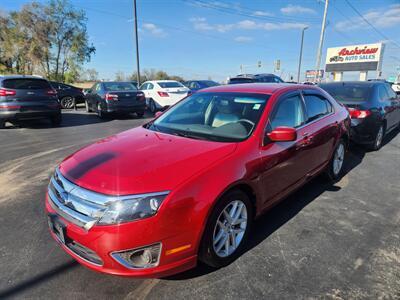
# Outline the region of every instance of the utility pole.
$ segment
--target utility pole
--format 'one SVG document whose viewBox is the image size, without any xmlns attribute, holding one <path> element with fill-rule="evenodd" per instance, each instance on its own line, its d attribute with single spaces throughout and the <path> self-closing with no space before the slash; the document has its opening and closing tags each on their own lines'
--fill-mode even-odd
<svg viewBox="0 0 400 300">
<path fill-rule="evenodd" d="M 138 35 L 137 16 L 137 9 L 136 0 L 134 0 L 134 18 L 135 36 L 136 50 L 136 54 L 137 76 L 138 88 L 140 85 L 140 71 L 139 54 L 139 50 Z"/>
<path fill-rule="evenodd" d="M 326 19 L 328 7 L 328 4 L 329 0 L 325 0 L 325 6 L 322 24 L 320 36 L 319 46 L 317 54 L 316 67 L 315 73 L 314 82 L 317 82 L 319 75 L 319 71 L 320 67 L 322 50 L 326 24 Z"/>
<path fill-rule="evenodd" d="M 309 26 L 305 26 L 302 30 L 301 41 L 300 52 L 299 57 L 299 61 L 297 77 L 297 83 L 301 82 L 300 81 L 301 66 L 302 60 L 303 45 L 304 37 L 304 33 L 306 29 L 307 31 L 308 27 Z"/>
</svg>

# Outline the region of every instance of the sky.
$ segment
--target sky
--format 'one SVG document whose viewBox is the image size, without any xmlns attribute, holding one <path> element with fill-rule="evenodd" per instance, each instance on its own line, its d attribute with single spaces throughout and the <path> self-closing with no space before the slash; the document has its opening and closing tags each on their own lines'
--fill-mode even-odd
<svg viewBox="0 0 400 300">
<path fill-rule="evenodd" d="M 152 69 L 163 70 L 170 74 L 182 76 L 186 79 L 212 79 L 220 82 L 239 73 L 242 64 L 246 73 L 274 72 L 274 64 L 277 59 L 281 60 L 281 70 L 274 73 L 288 81 L 292 75 L 296 80 L 302 27 L 309 26 L 305 32 L 302 71 L 301 78 L 304 78 L 304 70 L 315 69 L 317 51 L 324 8 L 324 0 L 199 0 L 137 0 L 139 29 L 140 64 L 142 69 Z M 333 47 L 368 43 L 385 42 L 385 50 L 383 62 L 383 78 L 396 74 L 400 63 L 400 0 L 329 0 L 327 24 L 321 62 L 323 67 L 327 47 Z M 102 79 L 113 79 L 116 72 L 122 71 L 126 74 L 132 74 L 136 68 L 136 55 L 134 43 L 133 0 L 70 0 L 73 6 L 86 12 L 88 33 L 90 41 L 96 48 L 96 53 L 83 68 L 95 68 Z M 24 4 L 30 2 L 25 0 L 0 0 L 0 9 L 5 11 L 18 10 Z M 344 80 L 356 79 L 359 74 L 345 73 Z M 261 68 L 256 67 L 261 60 Z M 347 1 L 357 10 L 351 8 Z M 365 19 L 373 25 L 366 24 Z"/>
</svg>

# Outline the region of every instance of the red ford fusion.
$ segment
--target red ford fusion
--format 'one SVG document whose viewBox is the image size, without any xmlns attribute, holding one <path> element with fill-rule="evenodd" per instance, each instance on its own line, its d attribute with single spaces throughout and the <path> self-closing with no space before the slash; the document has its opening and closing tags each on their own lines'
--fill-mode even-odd
<svg viewBox="0 0 400 300">
<path fill-rule="evenodd" d="M 123 276 L 164 277 L 195 267 L 199 260 L 213 267 L 222 267 L 236 259 L 244 249 L 254 219 L 315 176 L 325 171 L 334 180 L 341 176 L 350 122 L 348 111 L 324 91 L 315 86 L 275 84 L 243 84 L 215 87 L 202 90 L 184 99 L 147 124 L 104 139 L 69 156 L 58 166 L 50 182 L 46 198 L 46 207 L 51 234 L 66 252 L 82 264 L 97 271 Z"/>
</svg>

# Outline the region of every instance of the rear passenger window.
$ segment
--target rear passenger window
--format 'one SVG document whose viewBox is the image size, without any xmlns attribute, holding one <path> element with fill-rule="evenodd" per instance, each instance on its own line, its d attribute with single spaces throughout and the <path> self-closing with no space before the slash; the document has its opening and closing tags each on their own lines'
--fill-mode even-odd
<svg viewBox="0 0 400 300">
<path fill-rule="evenodd" d="M 280 100 L 270 119 L 270 124 L 272 130 L 278 127 L 282 126 L 294 128 L 298 127 L 304 124 L 305 120 L 302 102 L 300 95 L 294 95 L 296 96 L 291 96 L 287 98 Z"/>
<path fill-rule="evenodd" d="M 7 79 L 3 81 L 3 86 L 4 88 L 15 89 L 36 89 L 34 90 L 41 89 L 47 89 L 51 88 L 50 84 L 46 80 L 40 79 L 22 78 L 18 78 L 16 79 Z"/>
<path fill-rule="evenodd" d="M 331 103 L 327 100 L 322 97 L 315 95 L 304 95 L 304 97 L 307 113 L 307 121 L 309 122 L 317 119 L 332 112 L 333 110 Z"/>
</svg>

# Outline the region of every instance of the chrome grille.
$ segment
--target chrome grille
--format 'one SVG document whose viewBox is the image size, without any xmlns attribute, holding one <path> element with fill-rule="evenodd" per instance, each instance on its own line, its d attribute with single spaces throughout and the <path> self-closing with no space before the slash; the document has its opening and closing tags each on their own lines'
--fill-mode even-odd
<svg viewBox="0 0 400 300">
<path fill-rule="evenodd" d="M 48 189 L 49 202 L 53 209 L 61 216 L 67 220 L 87 230 L 89 230 L 101 217 L 104 213 L 107 207 L 104 198 L 108 198 L 108 197 L 86 190 L 72 183 L 62 176 L 59 170 L 57 169 L 53 177 L 51 178 Z"/>
</svg>

